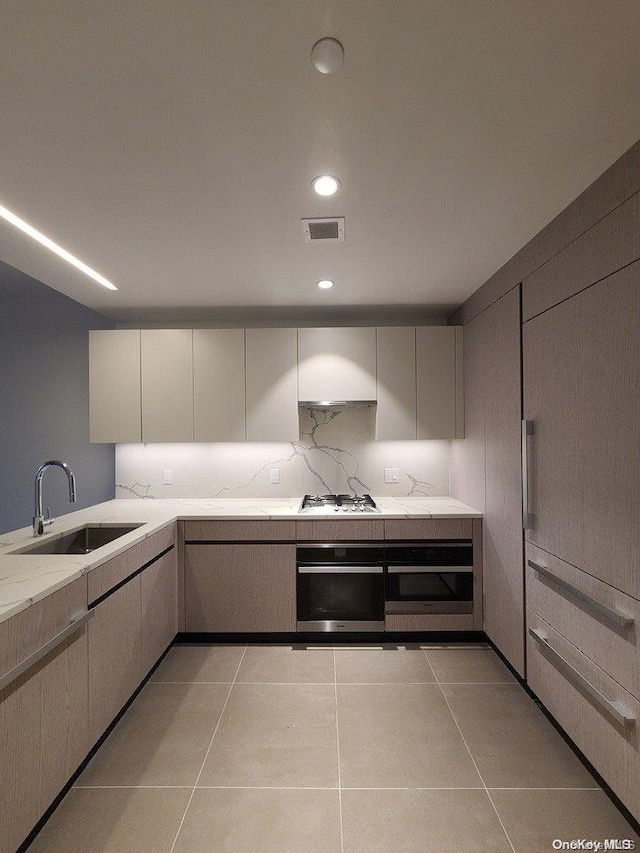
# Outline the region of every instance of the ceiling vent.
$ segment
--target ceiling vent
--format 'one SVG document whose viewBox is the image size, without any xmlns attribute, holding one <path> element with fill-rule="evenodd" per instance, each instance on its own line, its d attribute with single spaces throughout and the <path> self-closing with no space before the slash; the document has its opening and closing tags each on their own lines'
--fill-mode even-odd
<svg viewBox="0 0 640 853">
<path fill-rule="evenodd" d="M 327 243 L 344 242 L 344 237 L 345 221 L 344 217 L 335 217 L 331 218 L 308 218 L 302 220 L 306 242 L 322 242 Z"/>
</svg>

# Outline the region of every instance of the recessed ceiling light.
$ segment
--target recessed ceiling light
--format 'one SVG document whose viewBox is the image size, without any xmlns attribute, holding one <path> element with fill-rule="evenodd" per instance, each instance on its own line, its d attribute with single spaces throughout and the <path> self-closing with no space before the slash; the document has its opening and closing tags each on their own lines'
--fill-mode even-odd
<svg viewBox="0 0 640 853">
<path fill-rule="evenodd" d="M 312 49 L 311 58 L 312 63 L 319 72 L 325 74 L 332 74 L 339 70 L 343 62 L 344 56 L 344 49 L 340 42 L 333 38 L 328 37 L 321 39 L 315 43 Z"/>
<path fill-rule="evenodd" d="M 336 193 L 340 186 L 340 182 L 335 176 L 323 175 L 315 178 L 312 182 L 312 187 L 316 193 L 322 196 L 330 196 Z"/>
<path fill-rule="evenodd" d="M 317 286 L 321 289 L 329 289 L 333 287 L 334 286 L 334 282 L 330 280 L 321 280 L 317 282 Z"/>
<path fill-rule="evenodd" d="M 0 205 L 0 216 L 54 253 L 103 286 L 114 291 L 118 289 L 115 285 L 60 246 L 6 208 Z"/>
</svg>

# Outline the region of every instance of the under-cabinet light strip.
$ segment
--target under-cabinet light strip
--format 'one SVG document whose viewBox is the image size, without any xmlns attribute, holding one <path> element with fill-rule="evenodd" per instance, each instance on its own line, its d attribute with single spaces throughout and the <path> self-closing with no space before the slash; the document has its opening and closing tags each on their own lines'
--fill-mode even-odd
<svg viewBox="0 0 640 853">
<path fill-rule="evenodd" d="M 0 205 L 0 217 L 19 229 L 48 249 L 106 288 L 113 290 L 118 290 L 116 286 L 83 262 L 30 225 L 4 206 Z"/>
</svg>

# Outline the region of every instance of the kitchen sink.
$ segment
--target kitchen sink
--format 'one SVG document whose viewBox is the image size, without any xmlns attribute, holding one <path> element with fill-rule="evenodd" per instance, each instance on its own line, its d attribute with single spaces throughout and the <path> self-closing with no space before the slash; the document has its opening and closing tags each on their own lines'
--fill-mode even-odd
<svg viewBox="0 0 640 853">
<path fill-rule="evenodd" d="M 107 527 L 94 525 L 87 525 L 74 531 L 27 546 L 21 548 L 10 553 L 15 554 L 86 554 L 123 536 L 142 525 L 142 523 Z"/>
</svg>

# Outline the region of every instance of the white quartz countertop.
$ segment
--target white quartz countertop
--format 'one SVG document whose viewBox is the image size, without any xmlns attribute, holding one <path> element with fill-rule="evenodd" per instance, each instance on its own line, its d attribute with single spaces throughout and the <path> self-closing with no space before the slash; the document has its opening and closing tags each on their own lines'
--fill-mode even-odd
<svg viewBox="0 0 640 853">
<path fill-rule="evenodd" d="M 381 512 L 374 514 L 343 514 L 311 515 L 299 512 L 301 497 L 277 499 L 262 498 L 113 500 L 59 517 L 38 542 L 43 542 L 79 528 L 86 524 L 112 526 L 131 524 L 142 525 L 113 541 L 85 555 L 67 555 L 15 554 L 15 550 L 35 543 L 31 526 L 0 535 L 0 623 L 102 564 L 138 542 L 177 520 L 236 520 L 275 519 L 320 520 L 324 518 L 336 521 L 360 519 L 411 518 L 482 518 L 482 513 L 450 497 L 420 497 L 373 497 Z"/>
</svg>

